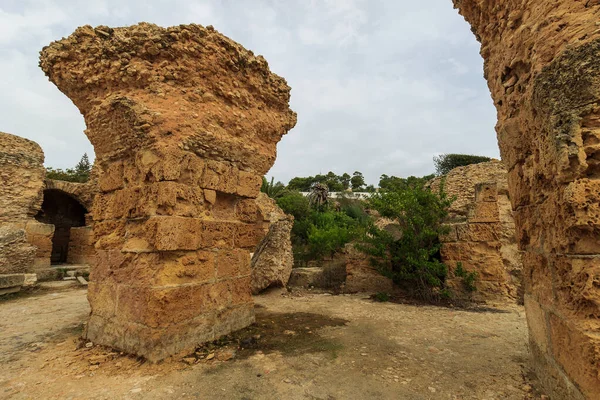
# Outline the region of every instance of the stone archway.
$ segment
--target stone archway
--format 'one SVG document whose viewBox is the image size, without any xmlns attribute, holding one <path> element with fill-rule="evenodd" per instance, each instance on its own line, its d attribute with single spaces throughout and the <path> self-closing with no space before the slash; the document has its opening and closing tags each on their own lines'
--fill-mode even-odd
<svg viewBox="0 0 600 400">
<path fill-rule="evenodd" d="M 69 254 L 71 239 L 71 229 L 85 226 L 87 210 L 80 202 L 70 195 L 60 190 L 54 189 L 45 189 L 41 209 L 35 217 L 37 221 L 54 226 L 54 233 L 52 237 L 52 247 L 50 260 L 51 264 L 63 264 L 69 261 Z"/>
</svg>

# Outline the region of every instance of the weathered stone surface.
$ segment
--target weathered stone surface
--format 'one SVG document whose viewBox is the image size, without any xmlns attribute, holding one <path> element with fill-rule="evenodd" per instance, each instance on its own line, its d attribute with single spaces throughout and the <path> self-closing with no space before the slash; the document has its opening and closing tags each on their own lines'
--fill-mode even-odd
<svg viewBox="0 0 600 400">
<path fill-rule="evenodd" d="M 380 274 L 371 264 L 368 256 L 356 249 L 353 243 L 346 245 L 342 256 L 346 264 L 346 278 L 344 286 L 344 292 L 351 293 L 377 293 L 382 292 L 387 293 L 391 293 L 395 291 L 394 285 L 392 280 Z M 379 225 L 389 229 L 388 231 L 393 234 L 398 234 L 397 225 L 388 221 L 384 222 L 378 221 Z"/>
<path fill-rule="evenodd" d="M 24 285 L 25 279 L 25 274 L 0 274 L 0 289 L 5 289 L 15 287 L 20 287 Z"/>
<path fill-rule="evenodd" d="M 32 272 L 34 263 L 36 255 L 36 248 L 28 243 L 25 230 L 14 224 L 2 224 L 0 227 L 0 274 L 10 274 Z"/>
<path fill-rule="evenodd" d="M 70 230 L 70 239 L 68 247 L 68 251 L 67 262 L 70 264 L 93 264 L 95 258 L 94 237 L 92 227 L 86 226 L 82 227 L 72 227 Z"/>
<path fill-rule="evenodd" d="M 453 272 L 459 262 L 468 271 L 475 271 L 478 275 L 476 283 L 477 291 L 469 295 L 478 300 L 494 300 L 519 299 L 521 295 L 522 255 L 517 246 L 514 217 L 508 195 L 507 173 L 501 161 L 492 161 L 458 168 L 451 171 L 444 177 L 437 177 L 428 184 L 434 190 L 438 190 L 442 184 L 446 193 L 456 199 L 451 206 L 448 221 L 450 233 L 441 238 L 443 245 L 441 252 L 442 260 Z M 449 284 L 458 294 L 466 295 L 461 280 L 450 274 Z"/>
<path fill-rule="evenodd" d="M 545 0 L 501 1 L 454 0 L 455 5 L 468 22 L 480 42 L 486 79 L 498 112 L 497 134 L 502 156 L 508 170 L 509 191 L 515 215 L 518 243 L 524 252 L 524 271 L 527 313 L 535 313 L 539 317 L 529 319 L 534 367 L 552 398 L 563 399 L 596 398 L 600 390 L 600 346 L 597 339 L 600 310 L 597 266 L 600 262 L 600 254 L 597 181 L 600 176 L 600 106 L 600 31 L 597 26 L 599 1 Z M 539 338 L 544 323 L 550 347 Z"/>
<path fill-rule="evenodd" d="M 313 287 L 325 287 L 324 269 L 321 267 L 304 267 L 300 268 L 293 268 L 289 281 L 289 286 L 296 287 L 302 287 L 306 288 Z"/>
<path fill-rule="evenodd" d="M 34 220 L 31 220 L 27 222 L 25 229 L 27 236 L 27 241 L 36 248 L 34 266 L 36 271 L 42 268 L 49 268 L 51 263 L 51 256 L 53 243 L 52 242 L 55 230 L 54 225 L 42 223 Z"/>
<path fill-rule="evenodd" d="M 44 155 L 39 145 L 29 140 L 16 136 L 0 132 L 0 274 L 33 272 L 36 255 L 36 249 L 27 243 L 27 238 L 25 230 L 27 224 L 37 212 L 42 202 L 43 181 L 45 173 L 43 165 Z"/>
<path fill-rule="evenodd" d="M 144 356 L 155 361 L 245 326 L 253 321 L 249 255 L 264 236 L 263 221 L 249 211 L 247 202 L 258 195 L 263 176 L 274 163 L 278 140 L 296 123 L 296 115 L 289 108 L 290 89 L 285 80 L 270 72 L 266 61 L 209 27 L 181 25 L 164 29 L 152 24 L 141 24 L 124 28 L 81 26 L 71 36 L 46 46 L 41 53 L 40 65 L 51 81 L 74 102 L 84 116 L 87 126 L 86 133 L 95 149 L 99 193 L 95 196 L 92 210 L 97 259 L 90 272 L 89 297 L 92 311 L 86 334 L 90 340 Z"/>
<path fill-rule="evenodd" d="M 2 184 L 0 188 L 0 223 L 9 222 L 20 222 L 34 216 L 42 204 L 42 194 L 45 171 L 43 166 L 44 155 L 39 145 L 32 141 L 13 135 L 0 132 L 0 180 Z"/>
<path fill-rule="evenodd" d="M 294 264 L 291 240 L 291 232 L 293 225 L 294 218 L 285 214 L 277 205 L 274 200 L 263 193 L 260 193 L 256 201 L 260 213 L 263 217 L 263 220 L 269 224 L 268 232 L 255 250 L 251 261 L 252 293 L 257 294 L 270 287 L 286 287 Z"/>
</svg>

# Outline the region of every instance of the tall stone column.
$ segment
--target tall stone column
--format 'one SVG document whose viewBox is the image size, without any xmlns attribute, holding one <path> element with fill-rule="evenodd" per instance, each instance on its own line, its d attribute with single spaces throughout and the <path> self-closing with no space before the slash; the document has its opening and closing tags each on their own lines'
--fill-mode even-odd
<svg viewBox="0 0 600 400">
<path fill-rule="evenodd" d="M 250 292 L 250 252 L 265 233 L 256 223 L 257 213 L 253 199 L 258 195 L 263 176 L 275 161 L 277 142 L 295 125 L 296 115 L 289 108 L 290 89 L 284 79 L 270 72 L 266 61 L 209 27 L 182 25 L 164 29 L 153 24 L 142 23 L 126 28 L 80 27 L 70 36 L 47 46 L 41 51 L 40 65 L 52 82 L 74 102 L 84 116 L 87 126 L 86 133 L 94 147 L 100 172 L 99 192 L 94 201 L 93 213 L 97 260 L 91 271 L 88 297 L 92 309 L 87 328 L 87 338 L 97 343 L 112 346 L 156 361 L 248 325 L 254 321 L 253 304 Z"/>
<path fill-rule="evenodd" d="M 497 133 L 503 159 L 509 169 L 509 189 L 515 214 L 518 241 L 524 253 L 525 302 L 535 369 L 553 399 L 597 398 L 600 393 L 600 29 L 599 25 L 600 0 L 454 0 L 454 4 L 471 25 L 481 45 L 481 54 L 485 61 L 485 74 L 498 114 Z"/>
</svg>

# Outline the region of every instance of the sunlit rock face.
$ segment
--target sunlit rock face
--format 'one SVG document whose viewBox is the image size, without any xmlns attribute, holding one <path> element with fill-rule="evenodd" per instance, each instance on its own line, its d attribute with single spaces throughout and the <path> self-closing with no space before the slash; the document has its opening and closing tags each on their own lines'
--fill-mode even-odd
<svg viewBox="0 0 600 400">
<path fill-rule="evenodd" d="M 254 320 L 250 272 L 250 254 L 265 233 L 256 213 L 247 206 L 258 195 L 262 177 L 274 163 L 277 143 L 295 124 L 297 115 L 289 109 L 290 88 L 284 79 L 270 72 L 266 61 L 209 27 L 182 25 L 165 29 L 152 24 L 142 23 L 131 27 L 117 28 L 83 26 L 67 38 L 54 42 L 41 51 L 40 66 L 54 84 L 74 102 L 84 116 L 87 127 L 86 134 L 95 148 L 99 190 L 93 208 L 96 261 L 92 269 L 88 296 L 92 310 L 86 334 L 89 340 L 122 349 L 156 361 L 178 352 L 191 350 L 198 344 L 246 326 Z"/>
<path fill-rule="evenodd" d="M 485 76 L 498 112 L 497 134 L 502 156 L 509 172 L 508 184 L 515 215 L 518 242 L 524 253 L 525 300 L 535 369 L 552 397 L 569 399 L 596 398 L 600 392 L 600 255 L 600 58 L 599 1 L 548 0 L 454 0 L 455 5 L 470 24 L 481 45 L 481 54 L 485 61 Z"/>
<path fill-rule="evenodd" d="M 38 144 L 30 140 L 6 133 L 0 132 L 0 274 L 33 273 L 35 268 L 36 254 L 40 251 L 27 239 L 30 235 L 30 229 L 35 223 L 34 217 L 42 204 L 45 170 L 43 166 L 44 156 L 42 149 Z"/>
</svg>

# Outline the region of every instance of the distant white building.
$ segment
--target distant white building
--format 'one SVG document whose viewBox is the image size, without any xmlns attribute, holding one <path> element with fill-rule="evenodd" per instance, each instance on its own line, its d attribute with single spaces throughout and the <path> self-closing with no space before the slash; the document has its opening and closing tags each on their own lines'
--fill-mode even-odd
<svg viewBox="0 0 600 400">
<path fill-rule="evenodd" d="M 360 200 L 365 200 L 370 198 L 375 193 L 367 192 L 329 192 L 328 197 L 332 199 L 345 198 Z M 310 192 L 301 192 L 302 196 L 308 197 L 310 194 Z"/>
</svg>

